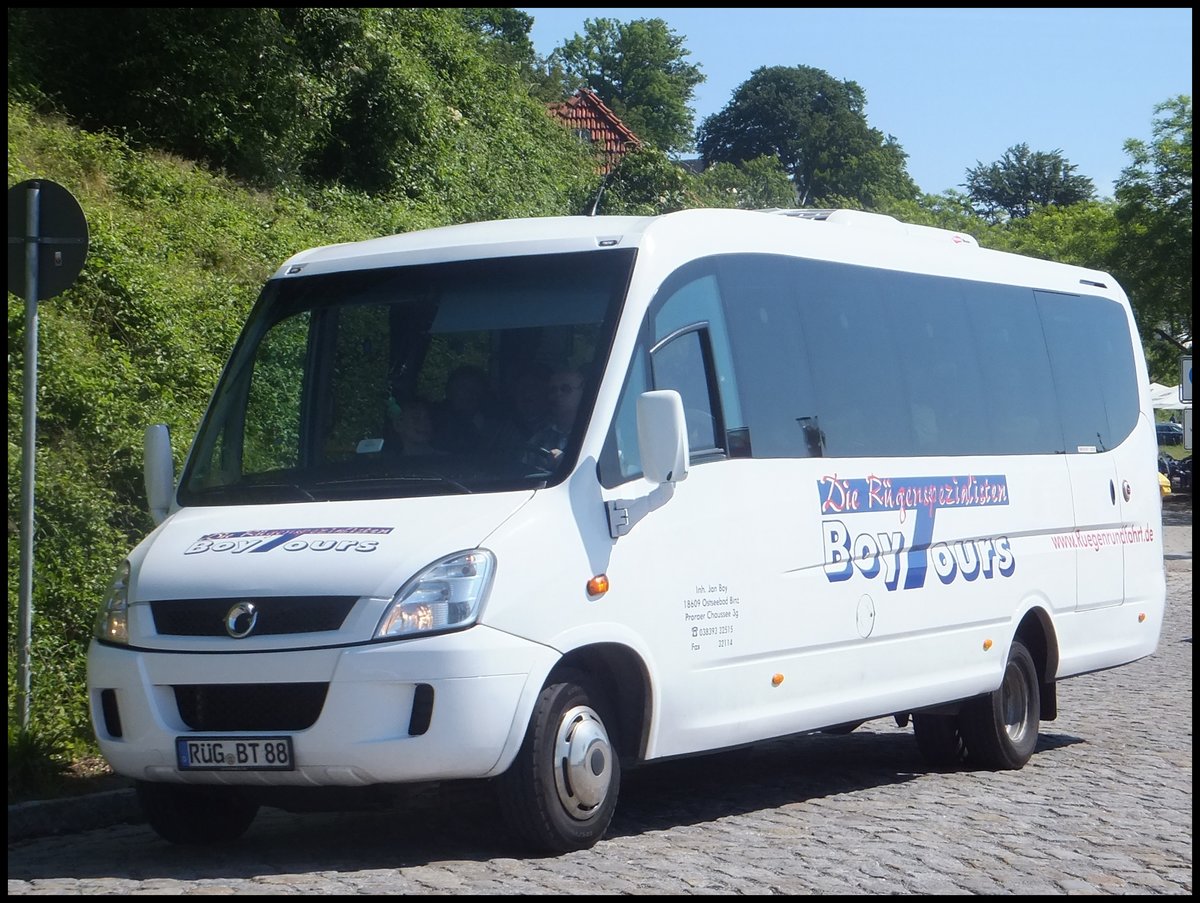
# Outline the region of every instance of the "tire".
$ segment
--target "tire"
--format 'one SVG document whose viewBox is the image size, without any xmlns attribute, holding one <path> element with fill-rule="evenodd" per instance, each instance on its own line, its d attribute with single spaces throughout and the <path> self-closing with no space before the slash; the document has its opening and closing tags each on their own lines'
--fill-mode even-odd
<svg viewBox="0 0 1200 903">
<path fill-rule="evenodd" d="M 523 744 L 509 770 L 498 779 L 499 799 L 508 823 L 529 846 L 539 852 L 559 853 L 590 848 L 603 837 L 614 813 L 620 786 L 621 771 L 616 747 L 605 724 L 614 724 L 600 696 L 583 682 L 569 681 L 545 686 L 537 700 Z"/>
<path fill-rule="evenodd" d="M 937 768 L 951 768 L 963 765 L 967 758 L 967 750 L 957 715 L 913 714 L 914 734 L 918 748 L 924 760 L 931 766 Z"/>
<path fill-rule="evenodd" d="M 1031 654 L 1019 640 L 1015 640 L 1010 651 L 1001 685 L 996 691 L 973 700 L 964 707 L 960 720 L 970 763 L 991 770 L 1018 770 L 1027 763 L 1036 747 L 1040 721 L 1040 696 L 1037 670 Z"/>
<path fill-rule="evenodd" d="M 139 782 L 135 783 L 138 800 L 150 826 L 164 839 L 174 844 L 187 845 L 212 844 L 232 841 L 241 837 L 255 818 L 259 807 L 234 789 L 166 783 Z"/>
</svg>

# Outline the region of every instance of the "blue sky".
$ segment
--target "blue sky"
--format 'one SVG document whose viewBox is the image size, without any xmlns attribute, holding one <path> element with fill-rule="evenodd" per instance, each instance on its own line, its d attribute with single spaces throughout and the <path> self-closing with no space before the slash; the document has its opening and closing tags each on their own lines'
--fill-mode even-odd
<svg viewBox="0 0 1200 903">
<path fill-rule="evenodd" d="M 545 55 L 583 29 L 586 18 L 663 19 L 707 78 L 692 98 L 697 123 L 726 106 L 736 89 L 760 66 L 811 66 L 859 84 L 867 95 L 866 118 L 871 126 L 893 136 L 908 154 L 908 171 L 923 191 L 934 194 L 961 187 L 968 168 L 998 161 L 1010 147 L 1024 142 L 1034 151 L 1060 151 L 1078 174 L 1092 178 L 1099 196 L 1111 198 L 1113 182 L 1130 160 L 1123 147 L 1128 138 L 1151 140 L 1155 105 L 1181 94 L 1192 95 L 1192 12 L 1191 8 L 1105 9 L 761 9 L 523 8 L 535 20 L 530 33 L 537 53 Z"/>
</svg>

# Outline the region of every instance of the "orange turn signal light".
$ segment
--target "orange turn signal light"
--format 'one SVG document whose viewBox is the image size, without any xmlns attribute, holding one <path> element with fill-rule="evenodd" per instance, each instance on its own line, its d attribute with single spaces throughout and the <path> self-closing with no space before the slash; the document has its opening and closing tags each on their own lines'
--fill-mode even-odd
<svg viewBox="0 0 1200 903">
<path fill-rule="evenodd" d="M 773 687 L 777 687 L 783 683 L 784 679 L 784 675 L 780 673 L 777 673 L 773 675 L 771 682 Z"/>
<path fill-rule="evenodd" d="M 606 575 L 601 574 L 593 577 L 587 583 L 587 591 L 589 595 L 596 596 L 605 594 L 609 589 L 609 582 Z"/>
<path fill-rule="evenodd" d="M 993 644 L 991 639 L 985 639 L 983 643 L 983 651 L 989 651 Z"/>
<path fill-rule="evenodd" d="M 1138 621 L 1139 623 L 1143 623 L 1146 619 L 1147 615 L 1143 612 L 1144 613 L 1139 613 L 1138 617 Z"/>
</svg>

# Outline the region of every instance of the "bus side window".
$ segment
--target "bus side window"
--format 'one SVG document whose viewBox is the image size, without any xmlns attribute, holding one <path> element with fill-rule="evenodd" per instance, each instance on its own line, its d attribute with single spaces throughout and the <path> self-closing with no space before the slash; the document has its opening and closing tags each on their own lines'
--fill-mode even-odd
<svg viewBox="0 0 1200 903">
<path fill-rule="evenodd" d="M 711 261 L 698 261 L 684 267 L 666 281 L 643 326 L 642 336 L 632 361 L 598 465 L 602 484 L 611 488 L 642 473 L 636 434 L 636 398 L 651 388 L 672 388 L 680 392 L 684 402 L 692 456 L 732 454 L 749 455 L 749 438 L 742 422 L 740 401 L 722 304 Z M 738 443 L 732 450 L 730 438 Z"/>
<path fill-rule="evenodd" d="M 701 326 L 686 329 L 668 338 L 651 351 L 654 389 L 674 389 L 681 395 L 688 430 L 689 446 L 693 458 L 699 455 L 723 451 L 720 440 L 719 406 L 714 404 L 716 379 L 711 364 L 711 353 L 707 328 Z"/>
</svg>

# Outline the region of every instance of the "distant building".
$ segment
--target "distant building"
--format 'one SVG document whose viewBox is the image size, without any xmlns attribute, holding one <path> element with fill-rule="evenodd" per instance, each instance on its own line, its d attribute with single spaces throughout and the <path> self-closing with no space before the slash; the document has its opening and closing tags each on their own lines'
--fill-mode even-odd
<svg viewBox="0 0 1200 903">
<path fill-rule="evenodd" d="M 549 112 L 558 118 L 579 137 L 595 146 L 602 155 L 601 172 L 610 173 L 625 154 L 641 146 L 642 142 L 592 90 L 583 88 L 567 101 L 548 105 Z"/>
</svg>

